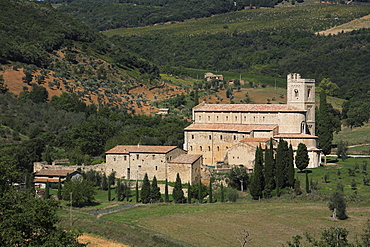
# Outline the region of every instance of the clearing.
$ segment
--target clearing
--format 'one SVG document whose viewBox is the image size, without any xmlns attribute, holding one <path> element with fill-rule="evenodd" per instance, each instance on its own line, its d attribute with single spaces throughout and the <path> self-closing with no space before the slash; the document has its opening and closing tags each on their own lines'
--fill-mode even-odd
<svg viewBox="0 0 370 247">
<path fill-rule="evenodd" d="M 335 35 L 342 32 L 349 32 L 363 28 L 370 28 L 370 15 L 368 15 L 363 17 L 335 27 L 328 29 L 324 31 L 317 32 L 316 34 L 325 35 L 330 35 L 328 34 Z"/>
</svg>

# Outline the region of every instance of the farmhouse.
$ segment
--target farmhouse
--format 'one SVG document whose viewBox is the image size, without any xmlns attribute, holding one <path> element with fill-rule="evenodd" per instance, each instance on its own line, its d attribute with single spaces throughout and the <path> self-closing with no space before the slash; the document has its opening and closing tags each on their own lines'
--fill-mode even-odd
<svg viewBox="0 0 370 247">
<path fill-rule="evenodd" d="M 212 73 L 208 72 L 209 73 L 204 73 L 204 77 L 206 80 L 207 81 L 211 81 L 215 79 L 216 80 L 221 80 L 225 79 L 223 77 L 223 75 L 216 75 Z"/>
<path fill-rule="evenodd" d="M 35 187 L 40 188 L 45 188 L 47 182 L 56 184 L 59 182 L 59 178 L 62 183 L 65 181 L 68 174 L 70 175 L 71 179 L 77 178 L 77 177 L 81 176 L 79 172 L 75 170 L 69 170 L 59 169 L 61 170 L 53 169 L 42 169 L 38 171 L 37 171 L 34 176 L 34 181 Z"/>
<path fill-rule="evenodd" d="M 158 180 L 162 180 L 169 179 L 169 174 L 168 163 L 180 155 L 186 153 L 185 151 L 175 146 L 160 146 L 128 145 L 119 145 L 106 152 L 106 173 L 116 172 L 116 177 L 119 177 L 127 179 L 135 179 L 142 180 L 146 172 L 151 179 L 155 175 Z M 175 181 L 176 177 L 172 180 Z"/>
<path fill-rule="evenodd" d="M 193 108 L 192 124 L 185 129 L 184 134 L 184 149 L 190 154 L 198 154 L 203 155 L 204 165 L 218 168 L 224 166 L 228 167 L 237 165 L 246 167 L 252 172 L 254 164 L 254 153 L 258 145 L 266 145 L 270 138 L 274 139 L 275 146 L 280 139 L 287 140 L 292 146 L 295 151 L 299 143 L 304 143 L 308 147 L 310 162 L 308 168 L 318 167 L 320 164 L 320 151 L 317 147 L 317 138 L 315 134 L 315 81 L 311 79 L 301 79 L 300 74 L 289 74 L 287 77 L 287 104 L 206 104 L 204 102 Z"/>
</svg>

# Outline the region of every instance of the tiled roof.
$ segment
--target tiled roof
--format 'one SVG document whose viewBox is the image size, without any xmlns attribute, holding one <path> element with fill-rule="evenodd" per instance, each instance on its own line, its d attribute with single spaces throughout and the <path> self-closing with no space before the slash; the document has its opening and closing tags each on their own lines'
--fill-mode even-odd
<svg viewBox="0 0 370 247">
<path fill-rule="evenodd" d="M 276 126 L 278 125 L 259 125 L 233 124 L 204 124 L 194 123 L 185 128 L 185 130 L 199 130 L 218 131 L 222 131 L 243 132 L 247 132 L 248 133 L 255 130 L 264 130 L 271 131 L 278 127 Z"/>
<path fill-rule="evenodd" d="M 279 134 L 273 137 L 276 138 L 286 138 L 290 139 L 288 138 L 295 139 L 316 139 L 319 137 L 307 134 Z"/>
<path fill-rule="evenodd" d="M 202 155 L 192 154 L 181 154 L 172 160 L 167 163 L 174 163 L 187 164 L 191 164 L 198 160 Z"/>
<path fill-rule="evenodd" d="M 286 104 L 201 104 L 194 108 L 193 108 L 195 112 L 199 112 L 197 111 L 204 112 L 202 111 L 211 112 L 304 112 L 306 111 Z"/>
<path fill-rule="evenodd" d="M 67 176 L 67 174 L 71 174 L 77 171 L 75 170 L 65 170 L 47 169 L 42 169 L 34 174 L 36 175 L 34 176 L 58 176 L 56 177 L 63 176 Z"/>
<path fill-rule="evenodd" d="M 244 138 L 244 139 L 240 141 L 242 142 L 246 142 L 244 143 L 250 142 L 254 142 L 265 143 L 269 141 L 269 138 Z"/>
<path fill-rule="evenodd" d="M 34 182 L 37 183 L 44 183 L 48 182 L 55 183 L 59 182 L 59 179 L 53 178 L 34 178 Z M 63 182 L 67 179 L 62 178 L 64 179 L 61 179 L 61 182 Z"/>
<path fill-rule="evenodd" d="M 139 153 L 167 153 L 172 150 L 178 147 L 176 146 L 156 146 L 128 145 L 119 145 L 107 151 L 106 154 L 120 154 Z"/>
</svg>

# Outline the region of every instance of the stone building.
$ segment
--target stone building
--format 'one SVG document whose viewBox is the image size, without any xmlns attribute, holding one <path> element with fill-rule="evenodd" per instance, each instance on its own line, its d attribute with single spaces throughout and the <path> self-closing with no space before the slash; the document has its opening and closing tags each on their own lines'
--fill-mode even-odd
<svg viewBox="0 0 370 247">
<path fill-rule="evenodd" d="M 191 154 L 181 154 L 172 160 L 168 162 L 168 167 L 167 165 L 168 171 L 168 181 L 176 181 L 177 174 L 180 174 L 180 176 L 182 183 L 185 183 L 198 184 L 201 178 L 202 157 L 201 155 Z"/>
<path fill-rule="evenodd" d="M 309 168 L 320 166 L 320 151 L 317 147 L 317 138 L 314 133 L 315 127 L 315 81 L 311 79 L 301 79 L 300 74 L 289 74 L 287 77 L 287 104 L 206 104 L 204 102 L 193 108 L 193 123 L 184 130 L 184 149 L 190 154 L 198 154 L 203 155 L 204 165 L 217 167 L 220 164 L 232 166 L 237 165 L 241 165 L 245 166 L 252 171 L 254 163 L 254 153 L 258 144 L 265 145 L 271 137 L 276 143 L 281 139 L 288 141 L 295 150 L 300 142 L 305 143 L 308 149 L 310 159 Z"/>
<path fill-rule="evenodd" d="M 212 73 L 208 72 L 206 73 L 204 73 L 204 77 L 206 81 L 218 80 L 222 80 L 224 79 L 223 75 L 216 75 Z"/>
<path fill-rule="evenodd" d="M 106 173 L 116 172 L 116 177 L 127 179 L 135 179 L 142 180 L 146 172 L 151 180 L 155 175 L 158 181 L 168 179 L 168 165 L 170 161 L 182 154 L 186 153 L 185 151 L 175 146 L 165 146 L 123 145 L 119 145 L 106 152 Z"/>
<path fill-rule="evenodd" d="M 68 174 L 70 175 L 71 179 L 77 178 L 77 177 L 81 176 L 80 172 L 76 171 L 77 170 L 57 169 L 42 169 L 34 173 L 34 184 L 36 188 L 45 188 L 48 181 L 51 184 L 55 184 L 59 183 L 59 178 L 62 184 L 63 183 L 64 183 Z"/>
</svg>

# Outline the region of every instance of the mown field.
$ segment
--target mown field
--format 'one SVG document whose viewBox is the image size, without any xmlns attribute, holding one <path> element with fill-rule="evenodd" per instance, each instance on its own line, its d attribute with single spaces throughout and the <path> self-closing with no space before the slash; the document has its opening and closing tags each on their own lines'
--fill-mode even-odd
<svg viewBox="0 0 370 247">
<path fill-rule="evenodd" d="M 162 203 L 146 205 L 139 204 L 138 206 L 115 213 L 108 214 L 97 217 L 91 215 L 81 214 L 103 207 L 116 206 L 121 203 L 106 201 L 106 192 L 100 191 L 97 196 L 99 205 L 76 210 L 73 214 L 74 228 L 80 229 L 84 232 L 99 235 L 132 246 L 241 246 L 237 239 L 243 237 L 243 232 L 248 231 L 252 240 L 247 246 L 281 246 L 291 239 L 294 235 L 303 235 L 306 231 L 317 237 L 323 230 L 330 227 L 343 227 L 350 231 L 349 239 L 353 240 L 357 235 L 362 233 L 363 226 L 370 216 L 370 186 L 363 183 L 363 178 L 370 170 L 370 158 L 351 158 L 344 161 L 328 158 L 328 166 L 310 169 L 309 180 L 317 183 L 316 189 L 309 194 L 305 193 L 305 173 L 295 173 L 301 183 L 302 195 L 297 196 L 287 188 L 282 197 L 267 200 L 253 201 L 247 193 L 240 193 L 240 197 L 236 203 L 226 202 L 227 203 L 184 204 Z M 346 197 L 348 219 L 341 221 L 331 221 L 331 212 L 327 206 L 330 195 L 336 190 L 338 183 L 343 184 L 345 199 Z M 69 226 L 69 214 L 65 211 L 61 211 L 62 220 L 61 225 Z M 353 175 L 349 174 L 348 169 L 354 169 L 358 167 Z M 218 198 L 217 189 L 214 190 L 214 198 Z M 356 183 L 355 190 L 351 185 L 353 179 Z"/>
</svg>

